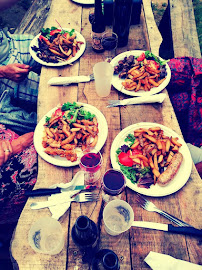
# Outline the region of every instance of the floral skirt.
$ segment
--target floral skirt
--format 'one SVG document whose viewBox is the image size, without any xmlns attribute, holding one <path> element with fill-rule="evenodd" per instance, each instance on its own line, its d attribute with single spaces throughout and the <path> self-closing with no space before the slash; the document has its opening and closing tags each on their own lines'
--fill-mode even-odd
<svg viewBox="0 0 202 270">
<path fill-rule="evenodd" d="M 37 154 L 33 144 L 32 145 L 20 153 L 13 156 L 0 168 L 0 224 L 9 224 L 17 222 L 17 221 L 26 202 L 27 198 L 24 191 L 33 189 L 36 182 L 37 176 Z M 0 140 L 6 139 L 11 141 L 19 137 L 15 132 L 5 128 L 5 126 L 0 124 Z"/>
</svg>

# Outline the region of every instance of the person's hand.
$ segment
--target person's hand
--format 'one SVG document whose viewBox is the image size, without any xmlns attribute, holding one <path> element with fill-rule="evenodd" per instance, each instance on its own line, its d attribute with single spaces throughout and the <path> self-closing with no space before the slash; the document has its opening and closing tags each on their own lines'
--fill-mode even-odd
<svg viewBox="0 0 202 270">
<path fill-rule="evenodd" d="M 12 152 L 12 147 L 10 142 L 7 140 L 0 140 L 0 167 L 11 157 L 13 150 Z"/>
<path fill-rule="evenodd" d="M 31 68 L 29 65 L 22 64 L 16 63 L 12 63 L 14 64 L 9 64 L 5 66 L 1 66 L 0 69 L 0 76 L 1 78 L 5 78 L 13 81 L 18 83 L 19 82 L 23 81 L 27 76 Z"/>
</svg>

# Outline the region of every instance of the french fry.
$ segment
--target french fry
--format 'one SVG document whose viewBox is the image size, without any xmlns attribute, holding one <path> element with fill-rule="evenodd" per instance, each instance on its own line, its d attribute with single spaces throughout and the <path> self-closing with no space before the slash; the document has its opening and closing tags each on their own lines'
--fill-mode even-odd
<svg viewBox="0 0 202 270">
<path fill-rule="evenodd" d="M 143 134 L 144 137 L 148 139 L 154 143 L 158 142 L 157 141 L 157 139 L 149 135 L 145 134 Z"/>
<path fill-rule="evenodd" d="M 160 173 L 155 167 L 152 171 L 153 173 L 156 177 L 157 179 L 160 175 Z"/>
<path fill-rule="evenodd" d="M 67 144 L 68 144 L 72 141 L 73 141 L 74 138 L 76 134 L 76 132 L 73 132 L 70 136 L 61 142 L 61 146 Z"/>
<path fill-rule="evenodd" d="M 170 139 L 167 139 L 166 142 L 166 147 L 165 151 L 168 152 L 169 152 L 171 144 Z"/>
<path fill-rule="evenodd" d="M 92 147 L 96 147 L 95 146 L 97 143 L 98 139 L 98 135 L 97 134 L 94 138 L 93 142 L 88 146 Z"/>
<path fill-rule="evenodd" d="M 175 138 L 171 137 L 171 141 L 173 144 L 179 146 L 177 147 L 181 147 L 183 145 L 177 141 L 177 138 Z"/>
<path fill-rule="evenodd" d="M 136 149 L 139 144 L 140 143 L 138 139 L 136 139 L 134 143 L 130 148 L 132 149 Z"/>
<path fill-rule="evenodd" d="M 159 170 L 157 156 L 156 152 L 154 155 L 154 162 L 153 160 L 154 164 L 154 168 L 157 170 Z"/>
</svg>

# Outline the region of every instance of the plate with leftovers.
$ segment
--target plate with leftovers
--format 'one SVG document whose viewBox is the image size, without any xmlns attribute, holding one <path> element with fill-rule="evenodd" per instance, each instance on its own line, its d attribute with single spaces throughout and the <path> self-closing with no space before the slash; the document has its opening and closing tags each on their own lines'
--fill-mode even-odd
<svg viewBox="0 0 202 270">
<path fill-rule="evenodd" d="M 119 91 L 125 94 L 132 96 L 143 96 L 147 95 L 149 96 L 161 92 L 168 84 L 170 80 L 171 76 L 171 72 L 169 67 L 167 63 L 169 60 L 164 60 L 160 57 L 154 55 L 152 52 L 148 51 L 133 50 L 131 51 L 123 52 L 112 59 L 111 63 L 114 67 L 114 75 L 112 79 L 112 85 Z"/>
<path fill-rule="evenodd" d="M 103 114 L 95 107 L 88 104 L 76 102 L 71 103 L 67 102 L 52 109 L 40 120 L 36 127 L 34 134 L 34 145 L 39 155 L 46 161 L 54 165 L 65 167 L 71 167 L 79 164 L 79 159 L 82 155 L 82 151 L 87 149 L 99 151 L 105 143 L 108 133 L 108 127 L 107 122 Z"/>
<path fill-rule="evenodd" d="M 191 173 L 192 165 L 192 159 L 188 148 L 184 140 L 175 132 L 169 128 L 160 124 L 147 122 L 141 122 L 127 127 L 118 134 L 112 143 L 110 155 L 112 166 L 114 169 L 118 169 L 122 171 L 126 178 L 126 183 L 129 188 L 141 194 L 156 197 L 167 196 L 181 189 L 187 182 Z"/>
<path fill-rule="evenodd" d="M 57 28 L 53 26 L 54 27 L 48 28 L 42 28 L 40 33 L 31 41 L 30 46 L 30 53 L 34 59 L 36 61 L 41 64 L 46 66 L 50 66 L 54 67 L 67 65 L 72 63 L 82 56 L 85 50 L 86 46 L 86 42 L 83 36 L 78 32 L 73 29 L 67 28 L 61 29 L 63 30 Z"/>
<path fill-rule="evenodd" d="M 95 3 L 95 0 L 71 0 L 76 3 L 83 4 L 91 5 Z"/>
</svg>

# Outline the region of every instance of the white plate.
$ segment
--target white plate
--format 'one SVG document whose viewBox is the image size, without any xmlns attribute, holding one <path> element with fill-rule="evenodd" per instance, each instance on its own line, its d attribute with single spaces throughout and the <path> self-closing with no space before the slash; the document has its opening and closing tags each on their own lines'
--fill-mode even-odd
<svg viewBox="0 0 202 270">
<path fill-rule="evenodd" d="M 124 88 L 122 84 L 122 82 L 126 79 L 120 79 L 118 75 L 113 75 L 112 81 L 112 85 L 119 91 L 127 95 L 134 96 L 148 96 L 161 92 L 168 84 L 170 80 L 171 76 L 171 72 L 169 67 L 166 63 L 166 68 L 167 74 L 166 79 L 157 87 L 152 87 L 150 91 L 146 91 L 146 92 L 142 90 L 136 92 L 134 91 L 129 91 Z M 140 54 L 146 51 L 135 50 L 130 51 L 124 52 L 118 55 L 114 58 L 112 59 L 111 63 L 114 67 L 117 66 L 119 61 L 124 59 L 124 57 L 127 57 L 131 55 L 137 56 L 142 55 Z M 159 57 L 162 61 L 163 59 Z"/>
<path fill-rule="evenodd" d="M 74 2 L 81 4 L 88 4 L 88 5 L 96 3 L 95 2 L 95 0 L 71 0 Z"/>
<path fill-rule="evenodd" d="M 76 40 L 84 42 L 85 43 L 81 44 L 80 50 L 76 53 L 76 55 L 69 60 L 67 61 L 63 61 L 56 63 L 48 63 L 42 60 L 37 56 L 37 52 L 35 52 L 32 48 L 32 46 L 37 46 L 38 48 L 38 39 L 41 34 L 39 34 L 31 41 L 29 49 L 31 55 L 35 61 L 41 64 L 46 66 L 50 66 L 54 67 L 63 66 L 71 63 L 75 61 L 79 58 L 80 58 L 83 53 L 84 53 L 86 46 L 86 42 L 84 38 L 79 32 L 75 31 L 76 35 Z M 64 30 L 70 31 L 73 29 L 68 28 L 64 28 Z"/>
<path fill-rule="evenodd" d="M 179 190 L 185 185 L 188 180 L 191 173 L 192 165 L 192 161 L 190 153 L 188 148 L 185 142 L 179 135 L 169 128 L 165 126 L 155 123 L 143 122 L 134 124 L 124 129 L 117 135 L 112 144 L 111 149 L 110 156 L 113 169 L 121 169 L 117 161 L 116 154 L 116 150 L 124 144 L 125 144 L 124 140 L 129 133 L 133 133 L 135 129 L 142 128 L 149 128 L 155 126 L 159 126 L 163 130 L 165 135 L 171 136 L 179 138 L 179 142 L 183 145 L 179 148 L 183 156 L 183 160 L 179 170 L 174 178 L 167 186 L 163 187 L 158 185 L 159 184 L 153 185 L 148 189 L 138 187 L 137 184 L 133 184 L 130 180 L 126 178 L 126 183 L 129 188 L 141 194 L 149 196 L 158 197 L 166 196 L 171 194 Z"/>
<path fill-rule="evenodd" d="M 52 164 L 57 166 L 68 167 L 75 166 L 79 164 L 78 160 L 74 162 L 69 161 L 65 158 L 58 156 L 52 156 L 45 153 L 42 144 L 42 139 L 44 135 L 43 130 L 44 132 L 44 125 L 46 122 L 46 116 L 50 117 L 52 114 L 57 108 L 58 107 L 55 107 L 46 114 L 39 122 L 36 127 L 34 134 L 34 145 L 38 154 L 46 161 Z M 105 143 L 108 133 L 108 127 L 107 122 L 104 116 L 98 109 L 91 105 L 83 103 L 77 102 L 77 104 L 85 106 L 84 107 L 84 109 L 92 113 L 93 114 L 95 114 L 98 122 L 99 133 L 98 134 L 98 141 L 96 147 L 95 147 L 97 151 L 101 151 L 100 150 Z"/>
</svg>

